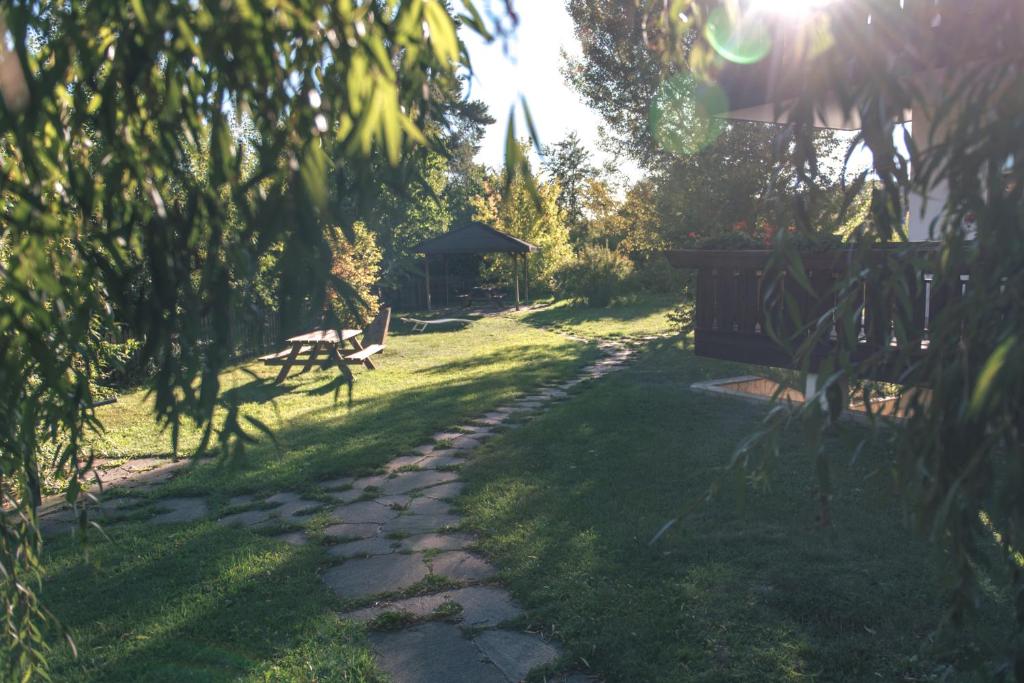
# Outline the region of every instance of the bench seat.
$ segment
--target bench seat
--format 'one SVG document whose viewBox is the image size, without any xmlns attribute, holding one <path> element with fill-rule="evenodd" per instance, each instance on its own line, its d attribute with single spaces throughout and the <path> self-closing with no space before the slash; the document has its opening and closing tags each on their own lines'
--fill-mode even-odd
<svg viewBox="0 0 1024 683">
<path fill-rule="evenodd" d="M 372 356 L 384 350 L 384 344 L 370 344 L 360 351 L 349 354 L 344 357 L 344 361 L 355 363 L 362 363 Z"/>
</svg>

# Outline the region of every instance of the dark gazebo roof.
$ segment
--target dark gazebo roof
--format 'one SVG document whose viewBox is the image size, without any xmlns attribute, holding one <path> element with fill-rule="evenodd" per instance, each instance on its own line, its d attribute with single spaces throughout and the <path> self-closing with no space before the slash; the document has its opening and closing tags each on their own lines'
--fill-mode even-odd
<svg viewBox="0 0 1024 683">
<path fill-rule="evenodd" d="M 420 243 L 413 248 L 413 252 L 430 255 L 439 254 L 515 253 L 528 253 L 538 251 L 538 247 L 527 242 L 511 236 L 480 222 L 472 221 L 447 233 Z"/>
</svg>

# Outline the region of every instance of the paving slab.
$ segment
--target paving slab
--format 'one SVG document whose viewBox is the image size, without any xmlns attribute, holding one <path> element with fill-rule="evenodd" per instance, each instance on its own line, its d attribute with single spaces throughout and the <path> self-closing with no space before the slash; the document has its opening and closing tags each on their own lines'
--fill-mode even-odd
<svg viewBox="0 0 1024 683">
<path fill-rule="evenodd" d="M 412 500 L 412 497 L 408 495 L 402 495 L 389 495 L 379 496 L 372 499 L 372 502 L 385 506 L 393 510 L 404 509 L 409 505 Z"/>
<path fill-rule="evenodd" d="M 394 534 L 413 535 L 439 531 L 449 528 L 457 527 L 462 521 L 460 517 L 454 514 L 420 515 L 408 514 L 389 521 L 382 526 L 381 533 L 386 536 Z"/>
<path fill-rule="evenodd" d="M 375 475 L 354 480 L 352 484 L 353 489 L 360 490 L 364 490 L 368 488 L 379 488 L 388 479 L 387 475 Z"/>
<path fill-rule="evenodd" d="M 483 659 L 477 646 L 463 637 L 459 628 L 449 624 L 433 622 L 395 633 L 370 634 L 370 643 L 377 656 L 380 667 L 397 683 L 509 683 L 507 679 L 497 667 Z"/>
<path fill-rule="evenodd" d="M 435 470 L 442 469 L 446 469 L 463 465 L 468 461 L 465 458 L 454 455 L 440 455 L 436 457 L 428 457 L 423 459 L 419 466 L 422 469 L 430 469 Z"/>
<path fill-rule="evenodd" d="M 300 494 L 292 492 L 279 492 L 269 497 L 265 498 L 263 502 L 276 505 L 281 505 L 291 503 L 302 500 L 302 496 Z"/>
<path fill-rule="evenodd" d="M 300 499 L 285 504 L 270 510 L 271 515 L 289 522 L 301 522 L 303 518 L 307 517 L 325 505 L 322 502 Z"/>
<path fill-rule="evenodd" d="M 508 592 L 502 589 L 488 586 L 471 586 L 450 591 L 445 595 L 449 600 L 458 604 L 462 607 L 461 616 L 461 626 L 466 627 L 480 628 L 497 626 L 502 623 L 519 617 L 523 614 L 523 610 L 515 604 Z"/>
<path fill-rule="evenodd" d="M 446 431 L 444 432 L 435 433 L 431 438 L 434 442 L 451 442 L 465 435 L 464 433 L 456 431 Z"/>
<path fill-rule="evenodd" d="M 481 445 L 482 441 L 470 435 L 463 435 L 452 441 L 450 445 L 452 449 L 463 451 L 467 451 L 476 449 Z"/>
<path fill-rule="evenodd" d="M 424 497 L 419 497 L 411 501 L 405 509 L 408 514 L 434 517 L 453 514 L 450 503 L 435 499 Z"/>
<path fill-rule="evenodd" d="M 421 492 L 422 497 L 432 498 L 438 500 L 446 500 L 453 499 L 459 496 L 466 486 L 464 482 L 460 481 L 453 481 L 426 489 Z"/>
<path fill-rule="evenodd" d="M 416 455 L 402 456 L 397 457 L 387 463 L 386 468 L 390 473 L 404 468 L 415 468 L 419 463 L 425 459 L 423 455 L 417 453 Z"/>
<path fill-rule="evenodd" d="M 335 507 L 330 513 L 330 519 L 335 522 L 350 524 L 382 524 L 398 516 L 398 512 L 373 500 L 367 500 Z"/>
<path fill-rule="evenodd" d="M 496 569 L 483 559 L 464 551 L 453 551 L 441 553 L 433 557 L 429 561 L 433 573 L 441 575 L 456 581 L 480 581 L 494 577 L 497 573 Z"/>
<path fill-rule="evenodd" d="M 265 526 L 269 524 L 270 514 L 269 510 L 251 510 L 227 515 L 217 520 L 219 524 L 226 526 L 257 528 Z"/>
<path fill-rule="evenodd" d="M 427 577 L 428 571 L 421 555 L 415 554 L 395 554 L 348 560 L 343 564 L 324 571 L 323 580 L 340 598 L 351 599 L 404 590 Z"/>
<path fill-rule="evenodd" d="M 169 498 L 158 501 L 155 506 L 157 510 L 162 512 L 148 521 L 154 524 L 166 524 L 192 522 L 202 519 L 208 515 L 208 507 L 205 499 L 197 497 L 193 498 Z"/>
<path fill-rule="evenodd" d="M 457 533 L 445 534 L 430 533 L 421 535 L 412 536 L 401 541 L 401 551 L 421 552 L 428 550 L 445 551 L 466 549 L 474 543 L 475 539 L 467 534 Z"/>
<path fill-rule="evenodd" d="M 293 531 L 277 535 L 273 537 L 276 540 L 281 541 L 294 546 L 300 546 L 304 545 L 308 542 L 308 538 L 304 532 L 300 531 Z"/>
<path fill-rule="evenodd" d="M 336 539 L 367 539 L 381 534 L 381 525 L 370 523 L 361 523 L 355 524 L 341 523 L 331 525 L 324 528 L 322 532 L 325 537 Z"/>
<path fill-rule="evenodd" d="M 385 480 L 380 486 L 381 492 L 385 495 L 403 494 L 416 490 L 434 486 L 456 480 L 459 476 L 452 472 L 445 472 L 429 470 L 406 472 Z"/>
<path fill-rule="evenodd" d="M 363 497 L 365 494 L 364 490 L 351 488 L 346 490 L 328 492 L 326 495 L 335 501 L 347 503 L 349 502 L 353 502 Z"/>
<path fill-rule="evenodd" d="M 399 542 L 384 536 L 376 536 L 368 538 L 330 546 L 327 550 L 327 554 L 333 557 L 344 558 L 366 557 L 391 554 L 399 550 Z"/>
<path fill-rule="evenodd" d="M 494 665 L 502 671 L 510 681 L 523 681 L 532 670 L 555 661 L 560 655 L 559 649 L 538 636 L 505 630 L 492 630 L 481 633 L 473 641 Z"/>
<path fill-rule="evenodd" d="M 392 601 L 387 601 L 365 608 L 341 614 L 341 618 L 362 622 L 369 622 L 386 613 L 406 613 L 420 618 L 430 616 L 440 607 L 449 601 L 446 594 L 440 593 L 431 595 L 420 596 Z"/>
<path fill-rule="evenodd" d="M 355 479 L 351 477 L 342 477 L 319 482 L 320 487 L 326 490 L 334 490 L 343 489 L 351 487 Z"/>
</svg>

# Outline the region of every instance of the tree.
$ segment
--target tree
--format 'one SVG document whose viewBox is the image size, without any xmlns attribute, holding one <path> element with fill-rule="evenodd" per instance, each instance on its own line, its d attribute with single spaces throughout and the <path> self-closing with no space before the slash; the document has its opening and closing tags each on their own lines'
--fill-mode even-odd
<svg viewBox="0 0 1024 683">
<path fill-rule="evenodd" d="M 851 183 L 845 199 L 852 201 L 870 184 L 870 219 L 854 231 L 849 268 L 824 298 L 830 304 L 788 337 L 778 337 L 805 372 L 819 373 L 817 392 L 795 414 L 778 405 L 764 426 L 737 450 L 734 467 L 759 471 L 777 456 L 778 431 L 794 421 L 803 422 L 819 447 L 818 472 L 820 495 L 828 497 L 830 459 L 820 442 L 845 392 L 836 390 L 885 363 L 903 370 L 897 400 L 906 418 L 888 423 L 881 433 L 892 445 L 891 471 L 913 527 L 941 546 L 951 577 L 950 622 L 961 625 L 972 610 L 974 593 L 1001 584 L 1017 622 L 1001 656 L 985 674 L 1024 682 L 1024 469 L 1024 306 L 1019 292 L 1024 291 L 1024 184 L 1021 180 L 1024 160 L 1024 47 L 1018 37 L 1024 14 L 1021 3 L 996 0 L 938 5 L 923 1 L 851 0 L 819 8 L 813 18 L 824 33 L 810 32 L 794 50 L 815 54 L 779 112 L 791 122 L 780 131 L 793 150 L 786 163 L 802 186 L 790 199 L 798 231 L 812 231 L 805 208 L 808 193 L 816 191 L 822 160 L 812 138 L 816 115 L 831 105 L 844 120 L 860 122 L 860 138 L 872 153 L 874 167 Z M 673 5 L 672 12 L 636 9 L 651 35 L 664 36 L 658 53 L 663 68 L 685 69 L 710 81 L 724 58 L 715 47 L 722 24 L 709 21 L 720 3 L 699 1 Z M 837 334 L 826 357 L 814 359 L 834 330 L 858 330 L 866 282 L 894 316 L 892 335 L 901 341 L 860 362 L 853 362 L 858 334 Z M 902 242 L 908 199 L 944 185 L 950 189 L 931 227 L 936 248 Z M 908 109 L 934 118 L 942 127 L 927 148 L 912 143 L 904 154 L 893 142 L 896 122 Z M 948 303 L 929 317 L 928 344 L 910 343 L 919 292 L 925 285 Z M 772 279 L 783 270 L 793 273 L 803 269 L 801 251 L 783 234 L 774 244 Z M 901 68 L 910 52 L 945 68 L 937 93 L 921 85 L 919 71 Z M 796 312 L 789 303 L 777 304 L 766 287 L 765 306 L 783 305 L 783 315 Z M 751 21 L 740 8 L 730 19 L 733 27 Z M 891 244 L 882 255 L 867 248 L 880 242 Z M 878 391 L 865 384 L 866 404 Z"/>
<path fill-rule="evenodd" d="M 794 168 L 784 162 L 792 150 L 776 143 L 780 127 L 765 123 L 727 122 L 698 115 L 702 97 L 709 96 L 689 71 L 661 58 L 664 42 L 679 36 L 673 47 L 682 56 L 697 42 L 693 32 L 665 26 L 661 16 L 635 4 L 604 0 L 568 0 L 567 5 L 582 46 L 581 56 L 567 59 L 564 72 L 571 85 L 605 119 L 608 144 L 619 153 L 634 159 L 650 173 L 649 179 L 655 184 L 662 242 L 679 245 L 691 233 L 706 236 L 728 232 L 737 224 L 755 225 L 762 220 L 787 227 L 792 219 L 791 196 L 800 189 Z M 820 217 L 838 204 L 840 173 L 824 165 L 815 175 L 829 177 L 808 207 Z M 836 158 L 843 140 L 832 131 L 820 131 L 814 138 L 822 159 Z M 818 221 L 819 230 L 829 232 L 835 227 L 828 221 Z"/>
<path fill-rule="evenodd" d="M 558 205 L 563 211 L 570 229 L 570 236 L 574 243 L 578 244 L 584 241 L 587 223 L 585 208 L 588 184 L 597 177 L 598 173 L 591 160 L 592 155 L 583 144 L 577 133 L 573 130 L 563 140 L 543 148 L 542 164 L 544 169 L 559 186 Z"/>
<path fill-rule="evenodd" d="M 560 267 L 572 257 L 572 248 L 569 241 L 569 232 L 564 215 L 557 202 L 559 188 L 554 182 L 536 183 L 535 193 L 531 191 L 529 179 L 521 169 L 511 173 L 511 182 L 506 184 L 508 170 L 488 176 L 485 193 L 472 201 L 476 209 L 474 218 L 511 235 L 529 242 L 539 247 L 539 253 L 529 256 L 529 274 L 531 285 L 549 291 L 554 285 L 554 276 Z M 488 275 L 502 282 L 510 282 L 512 278 L 511 264 L 508 258 L 497 258 L 487 269 Z M 527 143 L 517 143 L 524 157 Z M 528 166 L 525 173 L 530 173 Z"/>
<path fill-rule="evenodd" d="M 34 498 L 45 469 L 68 477 L 67 499 L 77 501 L 92 458 L 82 445 L 86 430 L 99 428 L 91 380 L 98 368 L 95 330 L 110 329 L 113 308 L 135 311 L 125 323 L 143 343 L 141 354 L 159 368 L 152 386 L 156 418 L 168 427 L 174 444 L 182 420 L 192 420 L 204 428 L 201 452 L 214 442 L 228 455 L 243 452 L 247 429 L 266 429 L 229 404 L 217 429 L 211 421 L 220 392 L 218 372 L 228 360 L 230 311 L 237 301 L 229 282 L 257 273 L 263 253 L 281 246 L 276 263 L 282 311 L 323 308 L 332 257 L 324 226 L 337 225 L 350 232 L 352 221 L 336 220 L 346 208 L 328 187 L 328 174 L 344 166 L 351 175 L 371 174 L 374 154 L 396 167 L 412 148 L 432 144 L 433 86 L 448 88 L 467 65 L 450 10 L 438 0 L 324 2 L 320 0 L 225 2 L 220 1 L 92 3 L 12 0 L 0 16 L 0 165 L 0 253 L 0 473 L 3 479 L 0 518 L 0 568 L 5 676 L 23 679 L 43 670 L 46 647 L 45 611 L 37 599 L 39 537 L 35 527 Z M 489 35 L 473 2 L 464 2 L 463 25 Z M 212 333 L 199 325 L 203 317 L 212 320 Z M 235 132 L 241 126 L 251 132 L 243 141 Z"/>
</svg>

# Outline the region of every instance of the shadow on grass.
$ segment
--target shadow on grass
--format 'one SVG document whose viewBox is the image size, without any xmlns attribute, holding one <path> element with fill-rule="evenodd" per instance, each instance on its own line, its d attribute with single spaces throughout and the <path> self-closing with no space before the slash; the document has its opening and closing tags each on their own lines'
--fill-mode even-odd
<svg viewBox="0 0 1024 683">
<path fill-rule="evenodd" d="M 1011 626 L 1009 603 L 986 600 L 980 621 L 952 642 L 928 639 L 943 617 L 943 583 L 934 549 L 919 541 L 901 526 L 901 513 L 884 473 L 888 460 L 883 449 L 867 449 L 855 467 L 847 463 L 864 431 L 847 425 L 826 442 L 835 459 L 834 527 L 818 528 L 814 456 L 798 433 L 785 435 L 781 457 L 765 486 L 739 499 L 726 481 L 728 496 L 698 505 L 654 546 L 648 543 L 663 524 L 699 502 L 722 471 L 738 442 L 756 428 L 766 409 L 742 401 L 696 394 L 676 384 L 651 384 L 637 379 L 660 368 L 686 382 L 709 371 L 690 354 L 667 347 L 634 366 L 599 382 L 520 429 L 487 444 L 464 472 L 471 486 L 463 504 L 469 525 L 482 533 L 484 551 L 492 555 L 516 597 L 531 610 L 531 622 L 560 635 L 578 664 L 588 663 L 605 680 L 779 680 L 809 676 L 827 680 L 896 680 L 928 677 L 948 663 L 961 673 Z"/>
<path fill-rule="evenodd" d="M 90 547 L 90 563 L 81 562 L 77 547 L 70 540 L 47 549 L 47 561 L 51 564 L 44 597 L 76 639 L 81 655 L 73 661 L 66 650 L 60 652 L 53 669 L 55 680 L 95 681 L 184 680 L 236 680 L 263 670 L 290 653 L 299 651 L 325 631 L 331 633 L 334 648 L 347 654 L 344 665 L 325 657 L 308 663 L 311 670 L 321 669 L 325 680 L 360 680 L 372 678 L 373 665 L 357 631 L 323 610 L 339 601 L 315 577 L 321 554 L 313 547 L 297 548 L 246 532 L 205 524 L 174 527 L 124 527 L 112 533 L 112 542 L 94 542 Z"/>
</svg>

